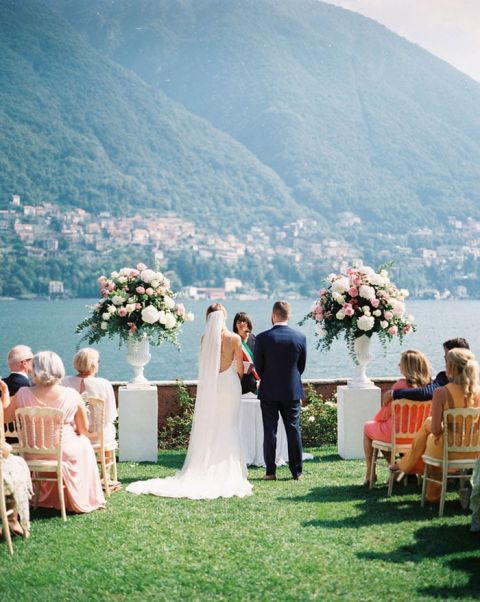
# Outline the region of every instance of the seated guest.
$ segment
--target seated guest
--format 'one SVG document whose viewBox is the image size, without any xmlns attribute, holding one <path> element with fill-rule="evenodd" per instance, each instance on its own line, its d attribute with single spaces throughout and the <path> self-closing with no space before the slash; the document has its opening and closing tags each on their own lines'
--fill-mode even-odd
<svg viewBox="0 0 480 602">
<path fill-rule="evenodd" d="M 64 418 L 62 472 L 65 489 L 65 502 L 67 510 L 79 513 L 92 511 L 105 506 L 105 501 L 99 477 L 95 455 L 88 436 L 88 424 L 84 402 L 77 391 L 59 384 L 65 375 L 63 363 L 58 355 L 50 351 L 42 351 L 33 356 L 32 375 L 34 386 L 21 388 L 10 405 L 5 411 L 5 419 L 12 419 L 17 408 L 32 407 L 43 407 L 63 410 Z M 40 485 L 39 506 L 60 509 L 57 483 L 42 481 Z"/>
<path fill-rule="evenodd" d="M 74 356 L 73 363 L 73 367 L 77 371 L 77 375 L 73 376 L 66 376 L 62 382 L 63 385 L 74 389 L 81 394 L 86 393 L 87 396 L 97 398 L 105 401 L 105 419 L 104 440 L 106 444 L 115 441 L 115 427 L 114 423 L 118 415 L 113 387 L 107 379 L 95 376 L 99 368 L 99 352 L 92 348 L 83 348 Z"/>
<path fill-rule="evenodd" d="M 429 363 L 425 355 L 419 351 L 413 350 L 407 350 L 401 354 L 399 369 L 404 378 L 397 380 L 391 389 L 394 391 L 399 390 L 403 390 L 407 387 L 411 390 L 416 390 L 416 388 L 429 386 L 431 382 L 431 371 Z M 391 396 L 387 396 L 384 400 L 383 406 L 371 421 L 366 422 L 364 426 L 364 450 L 366 462 L 366 477 L 363 485 L 369 484 L 373 448 L 372 447 L 372 441 L 377 440 L 386 442 L 390 442 L 392 434 L 391 429 Z M 374 480 L 376 480 L 376 475 L 373 476 Z M 398 416 L 395 420 L 399 420 Z"/>
<path fill-rule="evenodd" d="M 443 414 L 445 410 L 462 408 L 479 407 L 480 403 L 479 376 L 479 368 L 474 355 L 470 350 L 462 348 L 454 348 L 448 352 L 446 370 L 448 384 L 435 390 L 433 396 L 431 417 L 426 420 L 417 434 L 410 450 L 401 460 L 390 466 L 390 470 L 395 471 L 399 470 L 404 473 L 423 472 L 423 468 L 419 464 L 422 455 L 426 454 L 439 459 L 443 456 L 444 431 Z M 428 482 L 426 496 L 427 501 L 439 501 L 441 490 L 440 484 Z M 458 453 L 451 453 L 449 459 L 459 459 L 467 456 Z"/>
<path fill-rule="evenodd" d="M 22 387 L 30 385 L 29 376 L 31 372 L 31 368 L 33 355 L 31 348 L 24 345 L 17 345 L 10 350 L 7 356 L 7 361 L 10 371 L 10 375 L 3 380 L 8 386 L 10 396 L 15 395 L 18 390 Z"/>
<path fill-rule="evenodd" d="M 243 361 L 249 363 L 250 367 L 245 372 L 241 380 L 242 390 L 242 394 L 251 392 L 256 394 L 259 380 L 259 377 L 254 368 L 253 363 L 253 357 L 255 345 L 255 336 L 252 332 L 253 328 L 252 320 L 248 314 L 244 312 L 238 312 L 235 316 L 233 322 L 233 332 L 240 336 L 242 344 Z"/>
<path fill-rule="evenodd" d="M 398 388 L 389 392 L 393 399 L 408 399 L 416 401 L 428 401 L 432 399 L 434 390 L 449 383 L 445 370 L 439 372 L 434 380 L 429 384 L 424 387 L 412 388 Z M 451 349 L 458 348 L 470 349 L 468 342 L 463 338 L 459 337 L 445 341 L 443 344 L 445 363 L 446 361 L 447 354 Z"/>
<path fill-rule="evenodd" d="M 7 443 L 1 441 L 0 457 L 3 467 L 4 486 L 7 493 L 6 500 L 7 510 L 12 508 L 13 512 L 8 518 L 10 529 L 12 533 L 26 537 L 29 537 L 30 530 L 29 511 L 29 499 L 33 493 L 29 468 L 23 458 L 11 454 L 11 446 Z M 8 388 L 5 382 L 0 380 L 0 391 L 1 395 L 0 412 L 0 419 L 3 423 L 3 408 L 9 407 L 10 403 Z"/>
</svg>

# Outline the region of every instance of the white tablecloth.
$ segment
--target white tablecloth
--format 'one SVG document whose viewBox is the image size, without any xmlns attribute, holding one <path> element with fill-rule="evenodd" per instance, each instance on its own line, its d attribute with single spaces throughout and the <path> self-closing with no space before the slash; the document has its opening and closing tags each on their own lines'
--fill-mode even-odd
<svg viewBox="0 0 480 602">
<path fill-rule="evenodd" d="M 240 432 L 244 455 L 247 465 L 260 466 L 265 467 L 263 452 L 263 425 L 260 402 L 254 394 L 248 393 L 242 397 L 240 407 Z M 285 428 L 282 419 L 280 415 L 278 426 L 277 436 L 276 465 L 280 466 L 288 464 L 288 449 Z M 303 454 L 303 460 L 313 459 L 313 455 L 309 454 Z"/>
</svg>

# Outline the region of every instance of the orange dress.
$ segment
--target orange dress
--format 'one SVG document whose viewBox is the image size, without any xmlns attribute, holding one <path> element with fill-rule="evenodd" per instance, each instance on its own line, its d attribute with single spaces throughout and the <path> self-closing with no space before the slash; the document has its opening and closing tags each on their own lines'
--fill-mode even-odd
<svg viewBox="0 0 480 602">
<path fill-rule="evenodd" d="M 74 389 L 63 387 L 62 395 L 54 402 L 49 402 L 47 407 L 62 410 L 64 414 L 63 449 L 62 473 L 65 489 L 65 502 L 67 510 L 80 513 L 93 511 L 105 505 L 105 500 L 100 481 L 95 455 L 89 439 L 84 435 L 80 435 L 76 432 L 74 419 L 78 408 L 78 401 L 82 401 L 80 396 Z M 60 503 L 58 495 L 57 482 L 40 482 L 39 506 L 60 509 Z M 17 392 L 15 399 L 18 408 L 29 407 L 46 407 L 46 404 L 37 399 L 29 387 L 24 387 Z"/>
</svg>

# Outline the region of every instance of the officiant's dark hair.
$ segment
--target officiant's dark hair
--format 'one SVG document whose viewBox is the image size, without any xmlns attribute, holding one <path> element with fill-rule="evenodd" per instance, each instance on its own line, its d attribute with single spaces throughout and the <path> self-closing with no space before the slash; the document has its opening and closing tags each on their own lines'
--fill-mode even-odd
<svg viewBox="0 0 480 602">
<path fill-rule="evenodd" d="M 237 323 L 237 322 L 242 321 L 246 322 L 247 325 L 250 332 L 251 332 L 253 328 L 253 324 L 251 319 L 249 315 L 247 313 L 243 312 L 238 312 L 235 316 L 233 322 L 233 332 L 238 334 Z"/>
<path fill-rule="evenodd" d="M 286 301 L 276 301 L 273 306 L 272 313 L 282 319 L 282 321 L 286 321 L 290 318 L 291 312 L 291 308 L 290 304 Z"/>
</svg>

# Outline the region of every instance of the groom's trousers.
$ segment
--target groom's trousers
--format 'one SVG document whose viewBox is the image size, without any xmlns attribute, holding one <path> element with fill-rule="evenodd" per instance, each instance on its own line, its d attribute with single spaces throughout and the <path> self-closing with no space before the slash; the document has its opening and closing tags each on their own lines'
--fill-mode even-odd
<svg viewBox="0 0 480 602">
<path fill-rule="evenodd" d="M 275 475 L 276 471 L 276 456 L 277 434 L 279 415 L 280 414 L 283 420 L 286 432 L 289 458 L 289 467 L 293 477 L 295 478 L 302 473 L 302 447 L 300 427 L 300 412 L 301 408 L 299 400 L 294 401 L 290 400 L 286 401 L 269 401 L 261 400 L 261 405 L 264 435 L 263 449 L 267 475 Z"/>
</svg>

